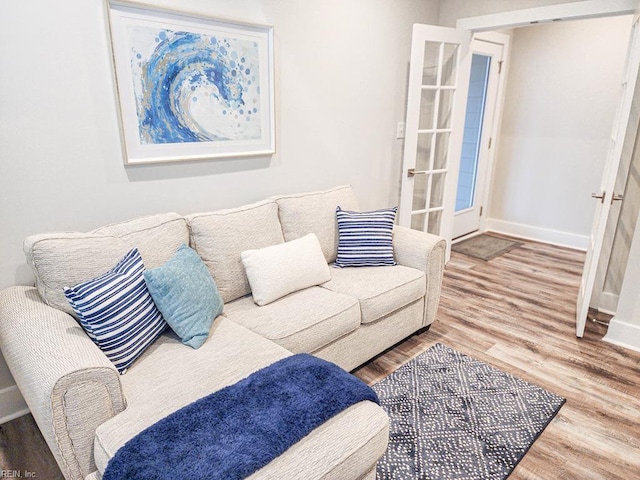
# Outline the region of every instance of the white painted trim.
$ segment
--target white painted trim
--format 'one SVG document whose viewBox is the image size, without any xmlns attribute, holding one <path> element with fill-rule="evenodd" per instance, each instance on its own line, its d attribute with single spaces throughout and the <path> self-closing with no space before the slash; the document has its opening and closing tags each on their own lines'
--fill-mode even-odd
<svg viewBox="0 0 640 480">
<path fill-rule="evenodd" d="M 486 231 L 490 231 L 506 235 L 560 246 L 585 251 L 588 245 L 589 237 L 584 235 L 579 235 L 571 233 L 539 227 L 493 219 L 487 219 L 486 226 Z"/>
<path fill-rule="evenodd" d="M 620 295 L 609 292 L 602 291 L 599 296 L 598 301 L 597 307 L 598 311 L 611 315 L 615 315 L 619 298 Z"/>
<path fill-rule="evenodd" d="M 640 325 L 635 325 L 627 323 L 617 319 L 614 317 L 610 322 L 606 336 L 603 339 L 603 341 L 626 348 L 639 352 L 640 352 Z"/>
<path fill-rule="evenodd" d="M 456 28 L 479 31 L 518 27 L 541 23 L 602 17 L 629 14 L 633 14 L 637 7 L 637 0 L 586 0 L 574 2 L 512 11 L 457 19 Z"/>
<path fill-rule="evenodd" d="M 29 413 L 29 409 L 24 400 L 16 385 L 11 386 L 0 390 L 0 424 L 2 424 Z"/>
</svg>

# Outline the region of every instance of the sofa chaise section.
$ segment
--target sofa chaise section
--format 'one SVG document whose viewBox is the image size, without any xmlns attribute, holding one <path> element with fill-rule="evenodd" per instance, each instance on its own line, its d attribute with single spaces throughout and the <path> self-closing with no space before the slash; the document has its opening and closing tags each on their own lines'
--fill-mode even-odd
<svg viewBox="0 0 640 480">
<path fill-rule="evenodd" d="M 291 354 L 291 352 L 229 320 L 221 315 L 214 323 L 208 341 L 199 349 L 184 348 L 177 336 L 170 334 L 164 335 L 150 347 L 122 379 L 123 388 L 130 403 L 125 411 L 105 422 L 97 428 L 95 438 L 95 456 L 97 469 L 101 474 L 117 450 L 140 431 L 182 407 L 238 381 L 259 369 Z M 296 446 L 296 450 L 285 452 L 277 465 L 269 464 L 254 474 L 254 478 L 310 478 L 307 461 L 313 450 L 332 451 L 337 458 L 317 456 L 314 468 L 318 478 L 339 478 L 340 464 L 348 455 L 362 456 L 354 446 L 369 445 L 374 450 L 375 456 L 363 455 L 357 468 L 351 461 L 349 468 L 356 469 L 358 477 L 368 472 L 372 467 L 371 459 L 380 457 L 386 448 L 388 422 L 385 413 L 369 402 L 360 402 L 332 419 L 333 425 L 313 432 Z M 355 432 L 347 434 L 349 427 L 356 425 Z"/>
<path fill-rule="evenodd" d="M 185 348 L 176 334 L 169 332 L 161 337 L 138 358 L 134 366 L 121 378 L 122 388 L 126 395 L 128 404 L 125 410 L 102 424 L 96 429 L 95 442 L 95 458 L 98 471 L 103 472 L 109 460 L 119 448 L 139 432 L 166 416 L 198 399 L 238 381 L 256 370 L 292 354 L 283 348 L 221 316 L 214 322 L 208 339 L 200 349 Z"/>
</svg>

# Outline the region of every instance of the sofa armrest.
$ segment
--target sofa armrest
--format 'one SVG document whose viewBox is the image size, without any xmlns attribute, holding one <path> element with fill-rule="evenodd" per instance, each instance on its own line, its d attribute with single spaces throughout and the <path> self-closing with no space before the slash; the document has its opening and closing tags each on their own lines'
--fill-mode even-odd
<svg viewBox="0 0 640 480">
<path fill-rule="evenodd" d="M 418 269 L 424 272 L 426 277 L 426 288 L 423 327 L 430 325 L 434 320 L 439 302 L 445 262 L 446 241 L 442 238 L 431 234 L 396 225 L 393 230 L 393 241 L 394 255 L 398 264 Z"/>
<path fill-rule="evenodd" d="M 125 409 L 125 401 L 117 370 L 71 316 L 44 303 L 34 287 L 11 287 L 0 292 L 0 347 L 11 372 L 45 439 L 66 479 L 83 479 L 95 470 L 93 447 L 96 427 Z"/>
</svg>

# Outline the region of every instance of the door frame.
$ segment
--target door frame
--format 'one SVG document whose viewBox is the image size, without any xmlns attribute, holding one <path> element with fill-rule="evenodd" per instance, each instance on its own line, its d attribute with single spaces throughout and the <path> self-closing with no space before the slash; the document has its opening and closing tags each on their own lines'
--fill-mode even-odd
<svg viewBox="0 0 640 480">
<path fill-rule="evenodd" d="M 489 131 L 489 138 L 491 138 L 491 148 L 487 149 L 486 163 L 482 187 L 480 191 L 482 195 L 475 199 L 479 205 L 484 206 L 484 212 L 480 217 L 479 230 L 457 238 L 455 242 L 486 231 L 487 227 L 488 209 L 491 199 L 491 187 L 493 183 L 493 176 L 495 169 L 495 162 L 499 145 L 499 140 L 502 122 L 503 107 L 506 96 L 506 81 L 508 74 L 511 36 L 503 33 L 490 31 L 473 33 L 470 54 L 473 54 L 473 41 L 478 41 L 500 45 L 502 46 L 502 69 L 498 78 L 498 82 L 495 101 L 492 124 Z M 486 131 L 486 119 L 483 119 L 483 131 Z"/>
<path fill-rule="evenodd" d="M 637 0 L 585 0 L 578 2 L 561 4 L 469 17 L 459 18 L 456 23 L 456 28 L 470 30 L 473 34 L 473 38 L 489 41 L 496 41 L 495 30 L 523 27 L 536 24 L 553 22 L 633 14 L 637 6 Z M 492 134 L 492 149 L 489 160 L 483 202 L 486 210 L 480 219 L 480 227 L 478 232 L 470 234 L 472 236 L 487 230 L 488 220 L 488 208 L 492 200 L 492 187 L 495 170 L 495 159 L 499 150 L 504 101 L 506 97 L 506 80 L 508 76 L 511 50 L 510 45 L 511 35 L 500 34 L 508 38 L 505 48 L 503 70 L 501 75 Z M 462 240 L 466 237 L 461 237 L 455 241 Z"/>
<path fill-rule="evenodd" d="M 632 14 L 636 11 L 637 4 L 636 0 L 583 0 L 583 1 L 531 8 L 478 16 L 458 18 L 456 28 L 469 30 L 475 33 L 479 32 L 527 26 L 535 24 L 568 20 L 573 20 Z"/>
<path fill-rule="evenodd" d="M 457 22 L 457 28 L 467 29 L 473 32 L 519 27 L 546 22 L 552 22 L 633 14 L 637 14 L 638 0 L 589 0 L 567 4 L 562 4 L 474 17 L 460 18 Z M 591 255 L 596 255 L 596 265 L 601 253 L 601 245 L 596 241 L 595 250 L 588 250 L 586 263 L 581 282 L 581 292 L 578 296 L 576 322 L 576 336 L 581 337 L 583 336 L 587 313 L 584 306 L 586 299 L 591 300 L 594 280 L 589 272 L 595 277 L 596 272 L 591 272 L 592 269 L 587 267 Z M 597 219 L 594 217 L 594 226 L 590 235 L 590 243 L 592 243 Z M 611 153 L 609 153 L 605 169 L 609 168 L 610 157 Z M 634 53 L 630 44 L 627 56 Z M 619 120 L 617 117 L 614 126 L 614 135 Z M 603 181 L 608 174 L 605 170 Z M 601 211 L 595 215 L 603 216 Z M 610 198 L 613 192 L 607 192 Z M 585 279 L 588 284 L 584 288 Z M 600 218 L 600 222 L 607 219 Z M 581 300 L 583 294 L 585 301 Z"/>
<path fill-rule="evenodd" d="M 524 9 L 470 17 L 459 18 L 456 23 L 456 28 L 468 30 L 473 33 L 473 38 L 492 40 L 497 30 L 522 27 L 542 23 L 604 17 L 633 14 L 637 6 L 637 0 L 583 0 L 583 1 Z M 485 211 L 480 220 L 480 226 L 478 232 L 468 235 L 472 236 L 487 230 L 489 214 L 488 208 L 492 200 L 491 188 L 495 171 L 495 161 L 499 147 L 504 103 L 506 96 L 506 83 L 510 61 L 510 45 L 511 35 L 501 34 L 509 38 L 505 46 L 503 70 L 500 80 L 494 123 L 492 130 L 492 144 L 486 177 L 485 190 L 482 201 L 485 206 Z M 466 238 L 461 237 L 456 242 Z"/>
</svg>

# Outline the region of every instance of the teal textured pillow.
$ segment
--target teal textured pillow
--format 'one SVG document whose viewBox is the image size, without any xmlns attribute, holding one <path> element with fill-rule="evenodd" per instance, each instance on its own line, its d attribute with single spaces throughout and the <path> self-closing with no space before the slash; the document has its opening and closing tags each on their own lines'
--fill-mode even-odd
<svg viewBox="0 0 640 480">
<path fill-rule="evenodd" d="M 183 244 L 179 247 L 174 256 L 161 266 L 144 272 L 145 281 L 152 298 L 168 324 L 181 339 L 183 343 L 196 349 L 203 345 L 207 338 L 214 319 L 223 312 L 223 303 L 214 280 L 202 260 L 194 250 Z"/>
</svg>

